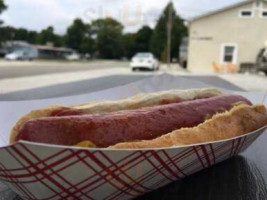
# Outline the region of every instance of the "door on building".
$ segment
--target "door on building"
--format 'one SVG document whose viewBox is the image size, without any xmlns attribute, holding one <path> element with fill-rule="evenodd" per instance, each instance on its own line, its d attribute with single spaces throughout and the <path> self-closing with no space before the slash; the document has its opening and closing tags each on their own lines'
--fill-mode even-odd
<svg viewBox="0 0 267 200">
<path fill-rule="evenodd" d="M 229 64 L 227 63 L 237 64 L 237 56 L 238 48 L 237 44 L 222 44 L 221 51 L 221 64 Z"/>
</svg>

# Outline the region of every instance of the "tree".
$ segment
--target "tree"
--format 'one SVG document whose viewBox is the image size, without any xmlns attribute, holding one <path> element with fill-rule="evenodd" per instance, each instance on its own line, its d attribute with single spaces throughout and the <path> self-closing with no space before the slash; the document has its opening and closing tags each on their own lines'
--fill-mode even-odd
<svg viewBox="0 0 267 200">
<path fill-rule="evenodd" d="M 13 40 L 15 36 L 16 32 L 16 29 L 10 26 L 6 26 L 4 27 L 0 27 L 0 36 L 1 34 L 0 40 L 2 41 Z"/>
<path fill-rule="evenodd" d="M 94 41 L 91 37 L 85 36 L 83 39 L 79 49 L 80 49 L 80 52 L 86 54 L 91 54 L 89 55 L 93 54 L 94 50 Z"/>
<path fill-rule="evenodd" d="M 136 39 L 136 34 L 134 33 L 127 33 L 123 35 L 122 44 L 123 48 L 124 56 L 128 58 L 132 58 L 135 53 L 137 52 L 136 47 L 135 41 Z"/>
<path fill-rule="evenodd" d="M 67 29 L 67 33 L 65 37 L 67 46 L 78 51 L 79 52 L 85 54 L 92 54 L 94 50 L 94 41 L 92 37 L 93 32 L 92 31 L 91 26 L 90 24 L 86 24 L 80 19 L 75 19 L 72 25 Z"/>
<path fill-rule="evenodd" d="M 135 46 L 136 51 L 141 52 L 148 52 L 150 49 L 150 42 L 153 30 L 152 32 L 152 29 L 148 26 L 144 26 L 137 32 L 136 36 L 135 41 L 136 48 Z"/>
<path fill-rule="evenodd" d="M 149 52 L 150 50 L 150 41 L 153 30 L 148 26 L 144 26 L 136 33 L 127 33 L 123 35 L 123 40 L 122 38 L 123 44 L 123 48 L 124 56 L 128 58 L 132 58 L 137 52 Z"/>
<path fill-rule="evenodd" d="M 169 10 L 171 10 L 173 27 L 172 28 L 172 39 L 171 54 L 171 58 L 178 57 L 179 49 L 179 47 L 181 43 L 183 37 L 187 35 L 187 28 L 184 24 L 184 20 L 182 19 L 177 15 L 173 5 L 173 3 L 169 3 L 164 10 L 159 19 L 153 32 L 150 45 L 152 52 L 159 58 L 161 58 L 161 60 L 166 61 L 166 54 L 167 46 L 166 48 L 167 40 L 167 25 L 169 13 Z"/>
<path fill-rule="evenodd" d="M 82 50 L 80 49 L 86 33 L 87 29 L 86 25 L 85 25 L 81 19 L 75 19 L 73 23 L 69 28 L 68 26 L 66 37 L 66 42 L 67 46 L 74 49 L 78 51 Z"/>
<path fill-rule="evenodd" d="M 92 30 L 96 37 L 96 48 L 97 52 L 100 56 L 100 57 L 108 59 L 117 59 L 122 57 L 123 49 L 122 45 L 123 33 L 122 35 L 123 28 L 122 24 L 115 20 L 115 19 L 110 18 L 106 18 L 104 19 L 98 19 L 92 22 Z"/>
<path fill-rule="evenodd" d="M 28 36 L 27 41 L 31 44 L 36 44 L 37 43 L 38 33 L 39 32 L 33 31 L 28 31 Z"/>
<path fill-rule="evenodd" d="M 40 44 L 44 45 L 50 42 L 53 43 L 54 46 L 61 46 L 63 45 L 63 41 L 62 37 L 54 33 L 54 28 L 51 26 L 47 27 L 47 28 L 42 30 L 37 37 L 37 43 Z"/>
<path fill-rule="evenodd" d="M 0 0 L 0 14 L 8 7 L 5 5 L 3 0 Z M 0 30 L 0 37 L 1 35 L 0 40 L 0 47 L 1 45 L 4 40 L 3 35 L 2 35 L 4 31 L 2 30 Z M 1 19 L 0 22 L 0 26 L 1 26 L 3 22 Z"/>
<path fill-rule="evenodd" d="M 79 51 L 84 54 L 93 54 L 95 45 L 95 42 L 93 38 L 92 37 L 93 33 L 91 27 L 91 25 L 87 24 L 85 26 L 85 30 L 81 43 L 79 47 Z"/>
<path fill-rule="evenodd" d="M 28 31 L 27 29 L 21 28 L 16 28 L 9 26 L 4 26 L 0 27 L 0 35 L 1 35 L 0 39 L 3 41 L 10 41 L 17 40 L 26 41 L 30 43 L 31 44 L 36 44 L 37 40 L 38 33 L 35 31 Z"/>
<path fill-rule="evenodd" d="M 8 7 L 5 5 L 3 0 L 0 0 L 0 14 Z M 0 25 L 3 23 L 0 19 Z"/>
<path fill-rule="evenodd" d="M 15 33 L 13 39 L 14 40 L 22 40 L 27 41 L 28 39 L 28 30 L 27 30 L 23 28 L 17 28 L 19 29 L 15 29 Z"/>
</svg>

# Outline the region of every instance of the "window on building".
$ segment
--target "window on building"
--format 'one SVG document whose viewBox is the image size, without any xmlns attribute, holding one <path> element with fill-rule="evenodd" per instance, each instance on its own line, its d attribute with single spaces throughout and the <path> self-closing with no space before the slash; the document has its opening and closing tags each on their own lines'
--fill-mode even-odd
<svg viewBox="0 0 267 200">
<path fill-rule="evenodd" d="M 240 17 L 243 18 L 249 18 L 253 17 L 253 12 L 250 10 L 241 10 L 240 13 Z"/>
<path fill-rule="evenodd" d="M 263 18 L 267 18 L 267 10 L 265 10 L 261 12 L 261 17 Z"/>
<path fill-rule="evenodd" d="M 236 64 L 236 58 L 237 46 L 235 45 L 223 45 L 222 52 L 222 63 L 232 63 Z"/>
</svg>

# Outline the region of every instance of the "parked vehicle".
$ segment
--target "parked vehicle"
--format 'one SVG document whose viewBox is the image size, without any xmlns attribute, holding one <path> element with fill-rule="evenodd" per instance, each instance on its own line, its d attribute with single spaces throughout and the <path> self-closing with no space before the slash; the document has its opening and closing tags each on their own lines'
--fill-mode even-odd
<svg viewBox="0 0 267 200">
<path fill-rule="evenodd" d="M 244 73 L 248 72 L 249 73 L 253 73 L 257 72 L 257 70 L 256 63 L 250 62 L 242 62 L 241 64 L 240 62 L 239 71 L 240 73 Z"/>
<path fill-rule="evenodd" d="M 72 53 L 72 54 L 67 55 L 65 58 L 70 61 L 80 60 L 81 58 L 81 56 L 80 55 L 76 53 Z"/>
<path fill-rule="evenodd" d="M 5 55 L 5 59 L 8 60 L 32 60 L 37 57 L 28 52 L 24 51 L 15 51 L 13 52 L 12 52 L 8 54 Z"/>
<path fill-rule="evenodd" d="M 261 71 L 265 73 L 267 76 L 267 48 L 262 48 L 259 52 L 257 56 L 256 63 L 256 69 L 257 71 Z"/>
<path fill-rule="evenodd" d="M 152 53 L 137 53 L 132 59 L 130 65 L 133 71 L 137 70 L 138 69 L 143 69 L 154 70 L 152 71 L 160 69 L 159 68 L 159 62 Z"/>
</svg>

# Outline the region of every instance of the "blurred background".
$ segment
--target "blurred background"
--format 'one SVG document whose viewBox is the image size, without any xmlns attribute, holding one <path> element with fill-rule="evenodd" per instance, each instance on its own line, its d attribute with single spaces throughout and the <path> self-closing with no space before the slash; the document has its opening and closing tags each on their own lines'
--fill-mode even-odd
<svg viewBox="0 0 267 200">
<path fill-rule="evenodd" d="M 158 74 L 169 73 L 174 75 L 211 77 L 215 76 L 231 83 L 245 90 L 261 91 L 266 90 L 267 80 L 267 2 L 263 0 L 229 0 L 219 1 L 205 0 L 201 1 L 191 0 L 149 0 L 145 1 L 137 0 L 115 0 L 111 1 L 103 0 L 67 0 L 63 1 L 55 0 L 0 0 L 0 100 L 7 100 L 6 96 L 19 92 L 24 92 L 62 85 L 60 91 L 78 84 L 83 88 L 89 83 L 84 81 L 103 77 L 102 82 L 115 86 Z M 112 80 L 104 77 L 116 76 L 119 77 Z M 98 89 L 103 89 L 99 85 Z"/>
</svg>

